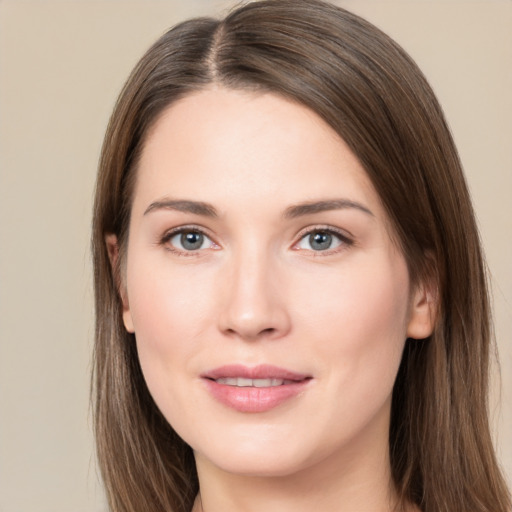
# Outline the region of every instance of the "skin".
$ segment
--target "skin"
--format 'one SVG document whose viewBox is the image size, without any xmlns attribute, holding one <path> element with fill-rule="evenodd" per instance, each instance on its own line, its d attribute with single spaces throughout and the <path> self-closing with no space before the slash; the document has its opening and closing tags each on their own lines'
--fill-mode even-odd
<svg viewBox="0 0 512 512">
<path fill-rule="evenodd" d="M 249 511 L 391 511 L 395 498 L 390 476 L 388 441 L 391 393 L 406 338 L 425 338 L 432 330 L 432 303 L 423 286 L 411 289 L 406 261 L 392 240 L 392 231 L 378 195 L 361 166 L 342 139 L 311 110 L 275 95 L 212 87 L 182 99 L 167 108 L 150 131 L 141 158 L 133 200 L 124 279 L 120 290 L 124 306 L 123 317 L 126 329 L 135 333 L 142 370 L 153 398 L 171 425 L 195 451 L 201 492 L 193 510 L 210 512 Z M 200 374 L 213 368 L 234 363 L 246 365 L 272 364 L 312 376 L 302 392 L 269 411 L 257 413 L 240 412 L 219 402 L 208 391 Z M 184 228 L 205 233 L 201 247 L 188 251 L 176 229 Z M 167 201 L 202 201 L 216 210 L 216 217 L 201 211 L 183 211 L 183 205 L 164 207 Z M 351 203 L 335 204 L 322 211 L 289 211 L 298 204 L 342 199 Z M 330 234 L 333 245 L 323 251 L 312 245 L 310 233 Z M 117 258 L 116 237 L 106 237 L 112 260 Z"/>
</svg>

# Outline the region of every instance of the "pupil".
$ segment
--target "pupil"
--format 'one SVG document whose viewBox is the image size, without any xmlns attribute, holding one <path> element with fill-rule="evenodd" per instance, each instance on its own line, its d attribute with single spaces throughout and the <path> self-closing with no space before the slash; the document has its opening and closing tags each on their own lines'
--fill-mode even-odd
<svg viewBox="0 0 512 512">
<path fill-rule="evenodd" d="M 201 233 L 195 232 L 189 232 L 181 235 L 181 243 L 184 248 L 188 250 L 193 250 L 198 249 L 202 246 L 204 237 Z"/>
<path fill-rule="evenodd" d="M 319 251 L 328 249 L 331 245 L 332 241 L 332 235 L 328 233 L 318 232 L 310 235 L 310 243 L 311 247 L 315 250 L 319 250 Z"/>
</svg>

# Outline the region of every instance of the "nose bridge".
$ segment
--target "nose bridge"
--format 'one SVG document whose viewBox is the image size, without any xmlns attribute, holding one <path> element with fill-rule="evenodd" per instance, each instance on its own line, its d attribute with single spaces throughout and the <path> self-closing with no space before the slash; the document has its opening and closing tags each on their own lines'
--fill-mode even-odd
<svg viewBox="0 0 512 512">
<path fill-rule="evenodd" d="M 289 330 L 289 319 L 284 298 L 284 291 L 281 286 L 280 265 L 272 253 L 255 243 L 245 245 L 233 253 L 229 264 L 228 281 L 225 285 L 224 299 L 220 319 L 220 327 L 223 332 L 245 339 L 255 339 L 263 337 L 280 337 Z"/>
</svg>

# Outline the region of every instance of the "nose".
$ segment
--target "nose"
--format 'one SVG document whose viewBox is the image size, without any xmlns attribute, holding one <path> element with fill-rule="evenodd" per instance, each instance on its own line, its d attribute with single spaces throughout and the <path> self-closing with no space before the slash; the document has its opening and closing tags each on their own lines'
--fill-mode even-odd
<svg viewBox="0 0 512 512">
<path fill-rule="evenodd" d="M 221 310 L 218 318 L 219 328 L 223 334 L 243 340 L 250 341 L 262 339 L 277 339 L 286 335 L 291 330 L 291 323 L 286 299 L 287 291 L 282 273 L 279 268 L 279 263 L 271 261 L 271 257 L 254 253 L 241 255 L 230 262 L 229 269 L 222 279 L 220 296 L 221 304 Z"/>
</svg>

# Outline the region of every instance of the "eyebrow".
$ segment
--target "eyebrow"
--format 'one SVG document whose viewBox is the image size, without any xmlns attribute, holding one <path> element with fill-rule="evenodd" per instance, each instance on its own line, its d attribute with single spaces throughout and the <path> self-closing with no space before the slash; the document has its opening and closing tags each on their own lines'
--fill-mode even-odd
<svg viewBox="0 0 512 512">
<path fill-rule="evenodd" d="M 346 199 L 332 199 L 312 202 L 306 202 L 290 206 L 284 211 L 283 217 L 287 219 L 292 219 L 303 216 L 331 210 L 348 209 L 357 209 L 371 216 L 375 216 L 367 207 L 357 202 Z M 145 211 L 144 215 L 154 211 L 163 209 L 172 210 L 214 218 L 218 218 L 218 213 L 214 206 L 208 203 L 204 202 L 189 200 L 177 200 L 165 199 L 157 201 L 151 203 Z"/>
<path fill-rule="evenodd" d="M 332 199 L 327 200 L 302 203 L 288 207 L 284 213 L 284 217 L 290 219 L 331 210 L 348 209 L 357 209 L 371 216 L 375 215 L 365 206 L 357 202 L 346 199 Z"/>
<path fill-rule="evenodd" d="M 156 201 L 150 204 L 143 214 L 145 215 L 153 211 L 164 209 L 168 210 L 172 210 L 214 218 L 218 217 L 217 211 L 211 204 L 203 202 L 188 200 L 177 200 L 163 199 L 165 200 Z"/>
</svg>

